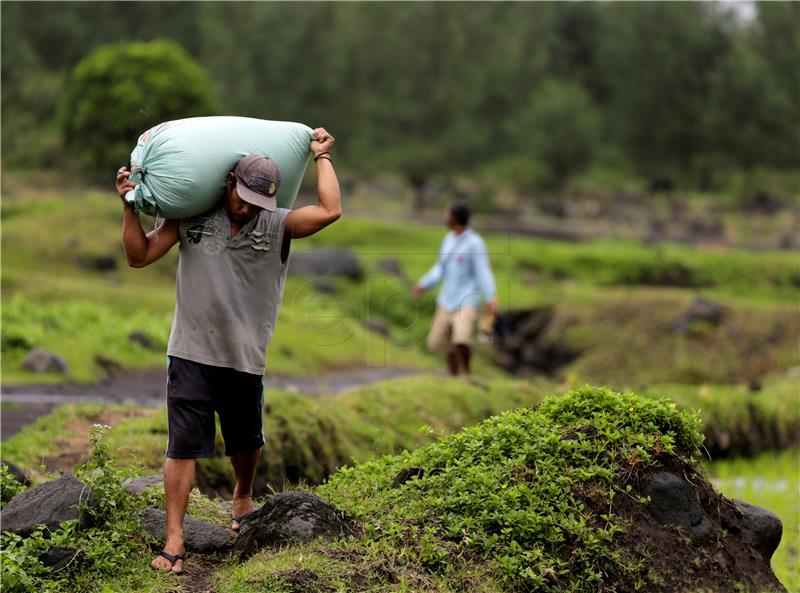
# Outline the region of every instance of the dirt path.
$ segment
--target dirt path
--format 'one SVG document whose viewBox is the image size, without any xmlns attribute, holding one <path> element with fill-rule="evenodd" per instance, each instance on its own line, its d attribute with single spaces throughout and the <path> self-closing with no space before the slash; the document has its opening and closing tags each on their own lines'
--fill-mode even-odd
<svg viewBox="0 0 800 593">
<path fill-rule="evenodd" d="M 40 416 L 47 414 L 57 405 L 68 403 L 135 403 L 143 405 L 160 406 L 164 404 L 166 373 L 164 369 L 124 373 L 97 383 L 89 384 L 61 383 L 57 384 L 5 385 L 0 388 L 2 407 L 0 436 L 4 440 Z M 419 370 L 383 367 L 379 368 L 361 368 L 326 373 L 314 376 L 268 375 L 267 389 L 278 388 L 294 392 L 320 396 L 342 392 L 388 378 L 417 374 Z"/>
<path fill-rule="evenodd" d="M 191 554 L 185 563 L 186 569 L 186 574 L 178 578 L 178 582 L 176 586 L 170 589 L 168 593 L 214 593 L 214 573 L 223 566 L 224 560 L 223 556 L 211 555 Z"/>
</svg>

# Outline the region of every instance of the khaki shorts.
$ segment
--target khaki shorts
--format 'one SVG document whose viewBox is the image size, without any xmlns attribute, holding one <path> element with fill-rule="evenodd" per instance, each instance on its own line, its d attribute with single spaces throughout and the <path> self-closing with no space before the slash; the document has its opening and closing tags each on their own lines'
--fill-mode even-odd
<svg viewBox="0 0 800 593">
<path fill-rule="evenodd" d="M 427 338 L 427 346 L 430 351 L 446 351 L 456 344 L 471 345 L 473 340 L 473 330 L 477 316 L 477 310 L 473 307 L 464 307 L 451 313 L 441 307 L 437 307 L 430 331 Z"/>
</svg>

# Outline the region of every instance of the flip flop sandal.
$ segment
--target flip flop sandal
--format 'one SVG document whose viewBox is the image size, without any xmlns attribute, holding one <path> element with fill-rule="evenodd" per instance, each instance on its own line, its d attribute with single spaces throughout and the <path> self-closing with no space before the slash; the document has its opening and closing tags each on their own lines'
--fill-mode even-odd
<svg viewBox="0 0 800 593">
<path fill-rule="evenodd" d="M 170 554 L 163 550 L 157 554 L 166 559 L 174 566 L 175 562 L 179 560 L 185 560 L 185 554 L 181 555 L 174 555 Z M 176 575 L 181 575 L 186 574 L 186 570 L 174 571 L 170 568 L 170 570 L 155 569 L 164 572 L 169 572 Z"/>
<path fill-rule="evenodd" d="M 240 526 L 236 528 L 231 528 L 233 531 L 238 533 L 241 526 L 241 522 L 245 517 L 259 509 L 259 507 L 255 507 L 253 510 L 248 513 L 241 515 L 237 515 L 234 513 L 231 514 L 231 519 L 236 522 L 240 524 Z"/>
</svg>

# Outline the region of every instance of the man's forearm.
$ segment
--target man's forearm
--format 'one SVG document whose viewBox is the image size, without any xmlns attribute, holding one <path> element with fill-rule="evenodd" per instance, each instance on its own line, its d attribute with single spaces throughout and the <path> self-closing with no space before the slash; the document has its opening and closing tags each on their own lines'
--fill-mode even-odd
<svg viewBox="0 0 800 593">
<path fill-rule="evenodd" d="M 127 257 L 129 263 L 134 263 L 143 259 L 147 253 L 147 243 L 148 241 L 137 215 L 132 206 L 126 205 L 124 209 L 123 228 L 122 235 L 124 247 Z"/>
<path fill-rule="evenodd" d="M 316 159 L 317 181 L 318 205 L 329 213 L 333 220 L 338 219 L 341 215 L 341 198 L 338 180 L 333 165 L 329 159 L 323 157 Z"/>
</svg>

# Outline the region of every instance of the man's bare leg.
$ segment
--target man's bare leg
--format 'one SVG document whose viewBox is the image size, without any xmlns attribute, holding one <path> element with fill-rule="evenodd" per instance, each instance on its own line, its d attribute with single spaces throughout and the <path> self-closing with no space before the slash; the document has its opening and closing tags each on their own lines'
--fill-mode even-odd
<svg viewBox="0 0 800 593">
<path fill-rule="evenodd" d="M 260 457 L 261 448 L 250 451 L 245 451 L 234 454 L 230 459 L 234 470 L 236 482 L 233 495 L 233 514 L 239 517 L 241 517 L 253 511 L 254 507 L 252 499 L 255 475 L 258 461 Z M 232 526 L 233 529 L 238 529 L 239 525 L 238 521 L 233 521 Z"/>
<path fill-rule="evenodd" d="M 164 464 L 164 479 L 166 518 L 166 540 L 163 550 L 172 555 L 181 555 L 185 554 L 183 523 L 188 504 L 189 494 L 194 484 L 196 460 L 167 458 Z M 173 565 L 168 559 L 158 556 L 151 561 L 151 567 L 161 570 L 179 572 L 183 569 L 182 560 L 177 560 Z"/>
</svg>

